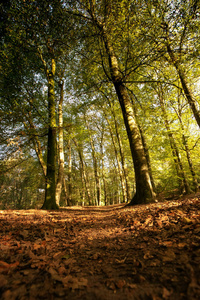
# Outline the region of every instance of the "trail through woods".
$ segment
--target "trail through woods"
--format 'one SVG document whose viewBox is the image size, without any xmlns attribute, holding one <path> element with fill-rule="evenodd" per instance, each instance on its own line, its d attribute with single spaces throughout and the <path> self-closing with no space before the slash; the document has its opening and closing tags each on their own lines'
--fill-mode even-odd
<svg viewBox="0 0 200 300">
<path fill-rule="evenodd" d="M 164 299 L 200 299 L 200 197 L 195 196 L 182 199 L 132 207 L 117 206 L 105 207 L 88 207 L 82 208 L 74 207 L 56 211 L 28 210 L 10 210 L 0 211 L 0 299 L 5 300 L 24 299 L 89 299 L 105 300 L 114 299 L 151 299 L 155 300 Z"/>
</svg>

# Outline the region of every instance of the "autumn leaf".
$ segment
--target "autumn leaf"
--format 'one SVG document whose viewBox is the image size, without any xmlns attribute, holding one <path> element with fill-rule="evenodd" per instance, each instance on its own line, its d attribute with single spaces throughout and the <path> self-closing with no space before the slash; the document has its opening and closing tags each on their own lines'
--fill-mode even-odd
<svg viewBox="0 0 200 300">
<path fill-rule="evenodd" d="M 12 270 L 16 269 L 20 263 L 18 262 L 20 261 L 17 261 L 14 263 L 9 264 L 3 261 L 0 261 L 0 273 L 7 273 Z"/>
</svg>

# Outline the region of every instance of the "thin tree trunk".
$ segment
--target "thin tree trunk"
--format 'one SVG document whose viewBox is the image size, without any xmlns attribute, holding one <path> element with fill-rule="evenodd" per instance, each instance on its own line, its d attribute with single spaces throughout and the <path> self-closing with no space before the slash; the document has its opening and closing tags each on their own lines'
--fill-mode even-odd
<svg viewBox="0 0 200 300">
<path fill-rule="evenodd" d="M 185 149 L 188 162 L 189 167 L 193 180 L 193 184 L 195 192 L 197 192 L 199 189 L 198 180 L 197 182 L 196 171 L 195 173 L 192 161 L 188 144 L 187 139 L 184 133 L 184 126 L 182 121 L 180 107 L 177 113 L 177 111 L 176 111 L 180 124 L 182 132 L 182 138 L 183 144 Z"/>
<path fill-rule="evenodd" d="M 186 192 L 184 193 L 189 194 L 191 191 L 184 172 L 182 163 L 180 157 L 179 151 L 177 146 L 169 124 L 168 117 L 165 108 L 163 97 L 159 92 L 158 94 L 159 98 L 164 120 L 165 125 L 168 135 L 172 152 L 175 165 L 178 178 L 179 178 L 179 185 L 180 191 L 181 193 Z"/>
<path fill-rule="evenodd" d="M 187 82 L 186 76 L 184 72 L 180 62 L 179 61 L 176 57 L 169 43 L 167 45 L 167 50 L 170 57 L 172 63 L 176 69 L 182 85 L 184 93 L 192 111 L 198 125 L 200 128 L 200 115 L 199 110 L 197 106 L 197 104 L 192 92 L 189 87 L 188 83 Z"/>
<path fill-rule="evenodd" d="M 118 142 L 119 146 L 119 150 L 120 154 L 122 167 L 124 180 L 125 180 L 126 192 L 126 200 L 128 203 L 131 199 L 130 187 L 128 177 L 127 167 L 125 161 L 124 153 L 121 139 L 119 132 L 118 125 L 116 121 L 116 119 L 115 118 L 115 123 L 116 135 Z"/>
<path fill-rule="evenodd" d="M 196 173 L 194 170 L 194 169 L 191 157 L 190 152 L 187 141 L 187 139 L 184 134 L 182 134 L 183 144 L 185 148 L 186 153 L 189 167 L 193 180 L 193 184 L 195 192 L 198 192 L 199 188 L 199 185 L 197 180 Z"/>
<path fill-rule="evenodd" d="M 72 162 L 71 147 L 71 142 L 69 138 L 68 143 L 68 201 L 69 205 L 72 205 Z"/>
<path fill-rule="evenodd" d="M 104 162 L 103 144 L 104 136 L 104 126 L 102 126 L 101 135 L 100 145 L 101 159 L 101 163 L 102 173 L 101 171 L 102 175 L 103 183 L 104 199 L 104 204 L 107 205 L 107 185 L 105 177 Z M 103 122 L 102 123 L 103 125 Z"/>
<path fill-rule="evenodd" d="M 117 147 L 115 140 L 114 134 L 113 133 L 112 126 L 108 117 L 107 116 L 105 111 L 104 110 L 105 117 L 109 126 L 109 129 L 112 141 L 115 154 L 118 170 L 119 175 L 121 183 L 122 191 L 123 202 L 125 203 L 127 200 L 126 187 L 124 175 L 122 171 L 122 169 L 119 158 Z"/>
<path fill-rule="evenodd" d="M 33 136 L 31 139 L 33 142 L 36 153 L 40 164 L 43 172 L 44 177 L 46 177 L 47 167 L 43 157 L 41 144 L 36 131 L 35 126 L 33 123 L 32 117 L 31 116 L 31 112 L 29 112 L 27 118 L 31 132 Z M 28 125 L 24 123 L 24 125 L 27 129 Z"/>
<path fill-rule="evenodd" d="M 71 204 L 69 201 L 67 188 L 65 178 L 65 176 L 63 176 L 63 185 L 64 191 L 65 199 L 64 203 L 65 201 L 65 205 L 70 206 Z"/>
<path fill-rule="evenodd" d="M 86 195 L 85 189 L 85 185 L 84 180 L 83 173 L 81 170 L 81 180 L 82 184 L 81 193 L 81 200 L 83 207 L 85 204 L 85 193 Z"/>
<path fill-rule="evenodd" d="M 122 168 L 124 180 L 125 180 L 126 192 L 126 201 L 129 202 L 131 200 L 131 196 L 129 182 L 128 178 L 127 169 L 125 161 L 124 153 L 121 139 L 119 131 L 119 128 L 114 108 L 112 105 L 111 101 L 108 98 L 108 101 L 110 106 L 114 121 L 115 128 L 116 134 L 117 139 L 119 147 L 119 151 L 121 159 Z"/>
<path fill-rule="evenodd" d="M 63 104 L 64 92 L 63 90 L 64 82 L 61 82 L 60 87 L 60 98 L 58 108 L 58 152 L 59 164 L 57 181 L 56 190 L 56 202 L 59 207 L 60 202 L 60 198 L 62 190 L 63 179 L 64 175 L 64 141 L 63 122 Z"/>
<path fill-rule="evenodd" d="M 89 204 L 90 206 L 92 202 L 92 200 L 91 195 L 89 187 L 89 183 L 86 175 L 85 165 L 83 157 L 82 148 L 80 145 L 79 146 L 74 138 L 73 140 L 74 142 L 78 152 L 80 160 L 82 172 L 82 175 L 84 180 L 85 186 L 87 197 Z"/>
<path fill-rule="evenodd" d="M 94 142 L 92 138 L 91 132 L 85 115 L 85 121 L 89 134 L 90 139 L 90 143 L 92 151 L 93 166 L 95 179 L 96 191 L 96 195 L 97 205 L 99 206 L 101 203 L 101 195 L 100 180 L 99 176 L 98 167 L 97 159 L 95 149 Z"/>
</svg>

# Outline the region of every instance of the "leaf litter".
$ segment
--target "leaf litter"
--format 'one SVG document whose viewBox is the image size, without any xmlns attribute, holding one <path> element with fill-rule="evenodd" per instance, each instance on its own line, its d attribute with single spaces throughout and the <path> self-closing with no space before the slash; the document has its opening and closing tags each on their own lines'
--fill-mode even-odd
<svg viewBox="0 0 200 300">
<path fill-rule="evenodd" d="M 174 201 L 168 201 L 152 204 L 127 207 L 124 204 L 106 207 L 73 207 L 54 211 L 32 210 L 5 210 L 0 212 L 0 296 L 1 300 L 30 299 L 100 299 L 104 300 L 115 299 L 150 299 L 155 300 L 166 299 L 200 299 L 200 198 L 194 196 L 184 198 Z"/>
</svg>

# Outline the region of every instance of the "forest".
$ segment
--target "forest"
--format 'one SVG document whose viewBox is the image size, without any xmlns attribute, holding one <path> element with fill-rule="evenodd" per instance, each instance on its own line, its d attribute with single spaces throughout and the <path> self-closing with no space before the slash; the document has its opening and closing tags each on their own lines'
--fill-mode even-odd
<svg viewBox="0 0 200 300">
<path fill-rule="evenodd" d="M 200 149 L 199 76 L 199 56 L 200 6 L 197 0 L 152 1 L 138 0 L 53 0 L 43 1 L 31 0 L 1 1 L 0 25 L 1 39 L 0 66 L 1 70 L 0 85 L 0 152 L 1 162 L 0 181 L 1 189 L 0 208 L 26 209 L 33 208 L 56 209 L 60 207 L 78 205 L 100 206 L 126 203 L 130 205 L 150 203 L 161 199 L 199 192 L 200 170 L 199 153 Z"/>
<path fill-rule="evenodd" d="M 78 300 L 200 300 L 200 224 L 200 127 L 200 0 L 2 0 L 0 4 L 0 220 L 0 300 L 66 299 Z"/>
</svg>

